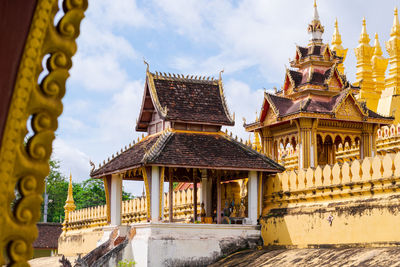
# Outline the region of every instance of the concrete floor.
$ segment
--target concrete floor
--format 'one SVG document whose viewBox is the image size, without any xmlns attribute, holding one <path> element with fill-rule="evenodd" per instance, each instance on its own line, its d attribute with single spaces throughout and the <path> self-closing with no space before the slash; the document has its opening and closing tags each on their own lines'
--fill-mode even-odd
<svg viewBox="0 0 400 267">
<path fill-rule="evenodd" d="M 61 256 L 55 256 L 51 257 L 43 257 L 30 260 L 29 263 L 31 267 L 43 267 L 41 266 L 50 267 L 56 267 L 61 266 L 61 263 L 59 261 L 61 258 Z M 75 257 L 67 257 L 67 258 L 71 263 L 73 267 L 77 258 L 77 257 L 73 256 Z"/>
</svg>

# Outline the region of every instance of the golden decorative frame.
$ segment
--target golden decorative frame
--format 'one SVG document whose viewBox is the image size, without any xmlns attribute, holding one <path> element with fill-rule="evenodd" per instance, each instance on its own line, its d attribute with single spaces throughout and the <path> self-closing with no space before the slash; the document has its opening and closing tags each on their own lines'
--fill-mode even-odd
<svg viewBox="0 0 400 267">
<path fill-rule="evenodd" d="M 36 6 L 22 56 L 20 62 L 7 118 L 0 150 L 0 265 L 7 264 L 14 266 L 28 266 L 27 262 L 33 255 L 32 245 L 38 234 L 36 223 L 40 217 L 40 208 L 44 186 L 44 178 L 49 172 L 49 160 L 52 150 L 52 144 L 58 124 L 57 119 L 63 109 L 61 100 L 65 93 L 65 85 L 72 63 L 71 59 L 77 49 L 75 41 L 80 32 L 79 27 L 88 5 L 87 0 L 64 0 L 63 5 L 64 15 L 55 27 L 54 19 L 58 9 L 58 0 L 38 0 Z M 42 61 L 45 55 L 51 55 L 47 61 L 48 74 L 38 85 L 38 78 L 42 70 Z M 26 124 L 30 118 L 34 135 L 25 143 L 27 131 Z M 14 192 L 17 187 L 20 197 L 12 209 L 11 204 L 15 198 Z"/>
</svg>

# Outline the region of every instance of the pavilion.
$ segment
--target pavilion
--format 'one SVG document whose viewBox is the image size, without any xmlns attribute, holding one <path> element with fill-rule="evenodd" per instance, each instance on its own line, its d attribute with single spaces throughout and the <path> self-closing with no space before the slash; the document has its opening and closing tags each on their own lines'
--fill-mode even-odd
<svg viewBox="0 0 400 267">
<path fill-rule="evenodd" d="M 197 184 L 201 183 L 201 201 L 204 205 L 206 216 L 217 223 L 221 223 L 221 182 L 240 179 L 248 178 L 248 202 L 246 223 L 256 225 L 262 209 L 262 189 L 263 179 L 268 175 L 283 171 L 285 169 L 269 158 L 246 145 L 221 130 L 221 126 L 234 126 L 234 117 L 229 112 L 224 94 L 222 79 L 220 74 L 219 79 L 178 75 L 151 73 L 147 64 L 146 80 L 140 113 L 136 127 L 137 131 L 146 132 L 147 136 L 136 143 L 130 145 L 106 162 L 91 171 L 91 178 L 103 179 L 106 191 L 107 209 L 107 215 L 110 225 L 121 225 L 121 208 L 122 180 L 135 180 L 144 181 L 145 186 L 147 210 L 147 221 L 156 223 L 162 221 L 164 208 L 163 203 L 164 182 L 169 182 L 169 191 L 172 192 L 173 182 L 188 182 L 194 185 L 194 203 L 198 203 L 197 196 Z M 173 222 L 173 202 L 170 198 L 169 205 L 169 222 Z M 197 205 L 194 205 L 194 221 L 198 216 Z"/>
<path fill-rule="evenodd" d="M 393 122 L 393 117 L 387 117 L 379 114 L 369 109 L 366 104 L 357 98 L 360 92 L 360 88 L 350 83 L 343 72 L 343 60 L 347 52 L 340 48 L 341 40 L 336 23 L 335 28 L 334 43 L 333 50 L 321 40 L 324 29 L 319 19 L 316 3 L 314 3 L 314 16 L 307 29 L 311 37 L 309 43 L 306 47 L 296 46 L 294 59 L 290 61 L 291 69 L 287 69 L 282 88 L 274 94 L 265 92 L 263 104 L 259 116 L 256 121 L 243 125 L 248 132 L 256 132 L 261 136 L 264 153 L 275 160 L 278 160 L 279 151 L 289 146 L 294 150 L 297 155 L 298 166 L 294 169 L 322 166 L 328 164 L 332 165 L 337 162 L 335 155 L 335 148 L 346 143 L 350 145 L 356 144 L 360 146 L 359 155 L 360 159 L 377 155 L 376 148 L 376 134 L 381 125 L 386 125 Z M 365 38 L 366 31 L 364 19 L 362 33 L 359 40 Z M 359 49 L 362 53 L 362 48 L 356 48 L 357 52 Z"/>
</svg>

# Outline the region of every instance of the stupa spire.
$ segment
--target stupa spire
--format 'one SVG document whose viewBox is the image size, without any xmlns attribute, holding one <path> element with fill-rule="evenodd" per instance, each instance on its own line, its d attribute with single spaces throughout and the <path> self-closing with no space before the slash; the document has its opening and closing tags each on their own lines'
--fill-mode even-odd
<svg viewBox="0 0 400 267">
<path fill-rule="evenodd" d="M 344 48 L 342 45 L 341 35 L 340 35 L 339 31 L 337 18 L 336 17 L 335 22 L 334 31 L 332 39 L 332 50 L 336 52 L 337 55 L 343 58 L 343 62 L 337 65 L 337 68 L 343 75 L 344 71 L 344 67 L 343 63 L 346 57 L 348 49 L 344 49 Z"/>
<path fill-rule="evenodd" d="M 378 34 L 376 33 L 375 32 L 374 51 L 371 61 L 372 65 L 372 77 L 375 84 L 375 92 L 379 93 L 380 95 L 383 90 L 384 90 L 385 84 L 385 74 L 387 67 L 388 63 L 388 59 L 387 59 L 382 56 L 383 54 L 378 38 Z"/>
<path fill-rule="evenodd" d="M 65 233 L 67 229 L 68 226 L 67 225 L 70 220 L 70 212 L 74 211 L 76 207 L 75 203 L 74 205 L 73 194 L 72 179 L 72 175 L 70 174 L 69 184 L 68 189 L 68 193 L 66 201 L 64 206 L 64 210 L 65 216 L 63 224 L 63 232 Z"/>
<path fill-rule="evenodd" d="M 398 10 L 396 6 L 394 10 L 394 14 L 393 27 L 392 25 L 390 36 L 400 36 L 400 25 L 398 17 Z"/>
<path fill-rule="evenodd" d="M 317 7 L 316 0 L 314 0 L 314 13 L 313 18 L 311 22 L 308 26 L 308 33 L 312 34 L 311 35 L 311 37 L 310 44 L 314 43 L 318 44 L 322 44 L 322 35 L 324 31 L 324 27 L 322 26 L 320 21 L 319 19 L 319 15 Z"/>
<path fill-rule="evenodd" d="M 361 44 L 369 44 L 370 40 L 369 36 L 366 29 L 366 22 L 365 17 L 363 17 L 362 24 L 362 30 L 360 35 L 359 42 Z"/>
<path fill-rule="evenodd" d="M 64 205 L 65 212 L 67 212 L 75 210 L 76 207 L 74 203 L 73 194 L 72 180 L 72 176 L 70 173 L 69 185 L 68 189 L 68 193 L 65 206 Z"/>
<path fill-rule="evenodd" d="M 375 86 L 372 77 L 372 67 L 371 60 L 374 50 L 374 48 L 369 45 L 370 40 L 366 28 L 366 21 L 363 17 L 362 24 L 362 28 L 359 40 L 359 45 L 354 49 L 357 60 L 356 82 L 355 85 L 359 85 L 361 88 L 360 93 L 357 98 L 366 102 L 368 108 L 374 111 L 376 111 L 380 95 L 374 90 Z"/>
<path fill-rule="evenodd" d="M 382 56 L 383 54 L 379 41 L 378 37 L 378 33 L 375 33 L 374 48 L 374 54 L 372 55 L 377 56 Z"/>
</svg>

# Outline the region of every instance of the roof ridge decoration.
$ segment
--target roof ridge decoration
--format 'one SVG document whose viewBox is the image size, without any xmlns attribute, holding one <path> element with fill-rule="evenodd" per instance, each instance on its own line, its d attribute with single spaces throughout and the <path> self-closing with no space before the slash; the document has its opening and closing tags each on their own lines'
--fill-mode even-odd
<svg viewBox="0 0 400 267">
<path fill-rule="evenodd" d="M 271 106 L 274 112 L 277 116 L 278 117 L 280 116 L 279 111 L 276 106 L 275 106 L 273 101 L 271 99 L 271 94 L 270 94 L 266 92 L 264 92 L 264 96 L 266 100 L 267 98 L 268 104 L 269 102 L 270 108 Z M 280 96 L 273 96 L 275 97 L 279 97 Z M 283 98 L 285 97 L 280 97 L 282 98 Z M 285 99 L 287 99 L 286 97 Z"/>
<path fill-rule="evenodd" d="M 149 73 L 154 76 L 152 77 L 154 78 L 163 80 L 178 81 L 186 81 L 195 82 L 208 83 L 217 84 L 218 81 L 213 77 L 211 76 L 191 75 L 187 74 L 186 76 L 183 74 L 168 73 L 155 71 L 155 73 Z"/>
<path fill-rule="evenodd" d="M 293 87 L 294 89 L 296 85 L 294 80 L 293 77 L 292 77 L 290 72 L 291 70 L 285 66 L 286 70 L 286 74 L 289 78 L 289 80 L 291 84 Z M 286 76 L 285 79 L 284 84 L 286 81 Z"/>
<path fill-rule="evenodd" d="M 168 140 L 174 133 L 170 128 L 166 128 L 168 129 L 164 130 L 157 140 L 150 149 L 146 151 L 143 157 L 142 161 L 143 163 L 147 163 L 155 158 L 162 150 L 162 149 L 166 144 Z"/>
<path fill-rule="evenodd" d="M 153 104 L 158 112 L 160 113 L 163 118 L 167 117 L 168 110 L 167 106 L 163 107 L 162 107 L 160 102 L 158 98 L 157 92 L 155 88 L 153 75 L 149 70 L 149 65 L 145 60 L 144 63 L 145 64 L 147 65 L 146 74 L 149 84 L 149 90 Z"/>
<path fill-rule="evenodd" d="M 218 83 L 220 92 L 220 96 L 222 101 L 222 103 L 225 113 L 227 116 L 230 122 L 234 124 L 235 122 L 235 114 L 234 112 L 232 116 L 229 110 L 228 106 L 226 102 L 226 96 L 225 98 L 224 88 L 222 80 L 222 73 L 225 71 L 222 69 L 219 74 L 219 78 Z"/>
<path fill-rule="evenodd" d="M 314 0 L 314 13 L 313 18 L 311 22 L 308 26 L 308 33 L 312 34 L 311 35 L 310 45 L 311 44 L 322 44 L 322 35 L 324 31 L 324 27 L 322 25 L 320 21 L 318 12 L 317 7 L 316 0 Z"/>
<path fill-rule="evenodd" d="M 285 168 L 269 158 L 265 155 L 260 152 L 254 149 L 249 145 L 244 144 L 244 143 L 237 140 L 237 135 L 236 138 L 233 138 L 233 137 L 226 134 L 223 134 L 222 137 L 240 146 L 249 152 L 256 155 L 263 156 L 261 157 L 269 163 L 282 170 L 285 170 Z"/>
</svg>

